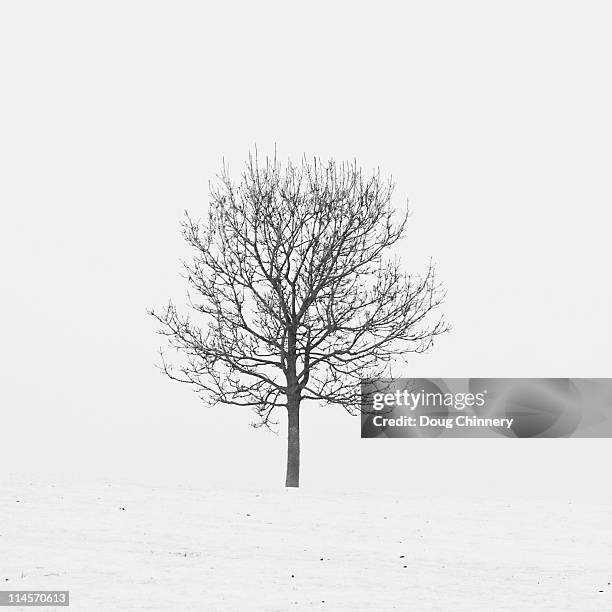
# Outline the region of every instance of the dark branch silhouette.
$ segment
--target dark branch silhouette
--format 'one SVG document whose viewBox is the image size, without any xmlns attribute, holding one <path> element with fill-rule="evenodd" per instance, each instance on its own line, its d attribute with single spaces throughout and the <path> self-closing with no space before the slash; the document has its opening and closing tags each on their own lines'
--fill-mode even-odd
<svg viewBox="0 0 612 612">
<path fill-rule="evenodd" d="M 391 203 L 393 182 L 382 180 L 378 171 L 366 176 L 355 162 L 342 164 L 316 160 L 282 166 L 275 157 L 261 162 L 251 155 L 239 183 L 233 183 L 225 167 L 211 191 L 212 200 L 207 220 L 199 222 L 186 215 L 182 227 L 184 237 L 194 250 L 193 260 L 184 264 L 190 290 L 189 300 L 192 316 L 181 315 L 171 302 L 164 311 L 150 313 L 161 323 L 161 332 L 184 357 L 180 364 L 170 365 L 162 354 L 162 370 L 172 379 L 191 384 L 212 404 L 248 406 L 259 416 L 255 426 L 272 426 L 274 408 L 285 406 L 288 412 L 288 439 L 287 486 L 299 485 L 299 413 L 302 400 L 314 400 L 341 405 L 354 415 L 360 412 L 359 380 L 389 376 L 390 363 L 411 353 L 425 352 L 448 327 L 440 317 L 430 322 L 430 315 L 444 299 L 431 262 L 422 276 L 403 273 L 398 259 L 384 256 L 404 235 L 408 210 L 397 221 Z"/>
</svg>

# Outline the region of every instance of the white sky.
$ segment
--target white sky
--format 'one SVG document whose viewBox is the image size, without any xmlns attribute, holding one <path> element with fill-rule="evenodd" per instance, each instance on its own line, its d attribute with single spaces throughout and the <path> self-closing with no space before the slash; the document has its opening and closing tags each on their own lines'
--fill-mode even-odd
<svg viewBox="0 0 612 612">
<path fill-rule="evenodd" d="M 177 260 L 184 253 L 177 227 L 183 211 L 204 212 L 209 183 L 225 158 L 236 172 L 255 143 L 265 153 L 277 143 L 279 155 L 354 158 L 395 176 L 398 206 L 408 197 L 414 212 L 404 253 L 407 266 L 416 269 L 432 255 L 449 292 L 446 312 L 455 329 L 429 355 L 414 358 L 405 376 L 609 376 L 612 346 L 610 262 L 612 108 L 610 14 L 605 2 L 550 2 L 258 3 L 116 2 L 3 2 L 0 6 L 0 227 L 2 342 L 0 357 L 1 473 L 159 480 L 276 484 L 283 482 L 285 439 L 248 428 L 249 412 L 226 409 L 207 410 L 188 389 L 166 379 L 152 367 L 161 341 L 144 310 L 185 294 Z M 302 483 L 394 486 L 407 472 L 419 487 L 428 476 L 440 487 L 480 478 L 489 487 L 499 475 L 539 487 L 544 477 L 597 489 L 597 466 L 612 459 L 611 440 L 508 441 L 504 440 L 359 440 L 359 421 L 335 409 L 306 408 L 303 412 Z"/>
</svg>

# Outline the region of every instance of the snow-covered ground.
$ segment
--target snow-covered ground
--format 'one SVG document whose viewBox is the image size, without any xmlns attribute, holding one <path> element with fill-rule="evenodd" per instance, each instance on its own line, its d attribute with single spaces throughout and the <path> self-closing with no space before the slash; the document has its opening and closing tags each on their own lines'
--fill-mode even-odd
<svg viewBox="0 0 612 612">
<path fill-rule="evenodd" d="M 458 496 L 289 490 L 239 492 L 170 486 L 159 487 L 108 484 L 87 486 L 13 483 L 3 485 L 0 504 L 0 589 L 70 589 L 71 611 L 187 610 L 210 611 L 270 610 L 475 611 L 482 610 L 606 612 L 612 609 L 612 540 L 611 507 L 605 503 L 589 504 L 557 499 L 516 502 L 482 494 Z"/>
</svg>

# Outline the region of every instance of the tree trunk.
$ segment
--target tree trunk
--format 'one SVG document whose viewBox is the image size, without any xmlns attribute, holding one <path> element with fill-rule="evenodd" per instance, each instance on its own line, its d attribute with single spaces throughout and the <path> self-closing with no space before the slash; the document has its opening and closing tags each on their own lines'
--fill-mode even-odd
<svg viewBox="0 0 612 612">
<path fill-rule="evenodd" d="M 300 453 L 299 422 L 299 400 L 291 399 L 288 402 L 288 434 L 287 457 L 286 487 L 299 487 Z"/>
</svg>

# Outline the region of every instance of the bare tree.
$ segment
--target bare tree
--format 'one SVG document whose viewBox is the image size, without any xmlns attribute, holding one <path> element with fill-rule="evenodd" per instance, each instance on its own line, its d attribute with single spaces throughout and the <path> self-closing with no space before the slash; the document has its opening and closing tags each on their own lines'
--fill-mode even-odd
<svg viewBox="0 0 612 612">
<path fill-rule="evenodd" d="M 163 311 L 150 313 L 161 323 L 161 332 L 183 358 L 173 366 L 162 356 L 162 369 L 171 379 L 191 384 L 210 403 L 251 407 L 258 417 L 255 427 L 274 425 L 273 409 L 285 406 L 288 416 L 287 487 L 299 487 L 300 438 L 299 425 L 301 403 L 307 399 L 344 406 L 352 415 L 360 412 L 359 379 L 387 376 L 391 362 L 412 352 L 424 352 L 447 327 L 440 317 L 430 323 L 428 315 L 440 305 L 443 295 L 431 263 L 422 275 L 408 275 L 401 270 L 398 258 L 387 258 L 384 253 L 404 236 L 408 210 L 397 221 L 391 203 L 393 182 L 382 180 L 378 171 L 366 176 L 355 162 L 339 164 L 304 160 L 298 165 L 250 156 L 238 185 L 231 180 L 226 167 L 211 188 L 212 202 L 205 222 L 195 221 L 187 214 L 182 226 L 184 237 L 194 251 L 193 260 L 184 264 L 189 288 L 189 306 L 194 315 L 182 316 L 171 302 Z"/>
</svg>

